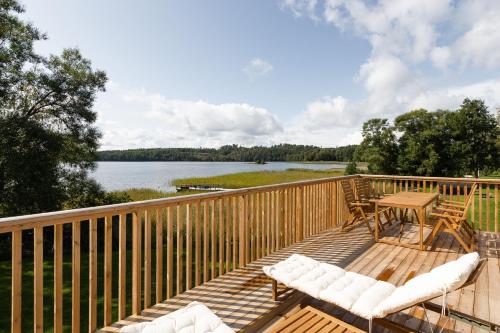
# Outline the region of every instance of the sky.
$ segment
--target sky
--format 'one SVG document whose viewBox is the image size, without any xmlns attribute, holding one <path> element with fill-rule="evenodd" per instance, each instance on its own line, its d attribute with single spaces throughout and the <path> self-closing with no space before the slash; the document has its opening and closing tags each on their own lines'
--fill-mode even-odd
<svg viewBox="0 0 500 333">
<path fill-rule="evenodd" d="M 94 106 L 98 114 L 97 126 L 102 130 L 101 149 L 122 149 L 150 147 L 219 147 L 226 144 L 239 144 L 245 146 L 291 143 L 332 147 L 359 143 L 362 139 L 361 130 L 363 122 L 374 117 L 393 119 L 398 115 L 417 108 L 455 110 L 466 97 L 483 99 L 493 113 L 500 103 L 500 0 L 451 1 L 445 0 L 389 0 L 373 1 L 351 0 L 153 0 L 140 2 L 129 0 L 25 0 L 23 17 L 48 35 L 49 39 L 35 44 L 41 54 L 60 54 L 64 48 L 77 47 L 93 66 L 106 72 L 109 79 L 105 92 L 99 94 Z"/>
</svg>

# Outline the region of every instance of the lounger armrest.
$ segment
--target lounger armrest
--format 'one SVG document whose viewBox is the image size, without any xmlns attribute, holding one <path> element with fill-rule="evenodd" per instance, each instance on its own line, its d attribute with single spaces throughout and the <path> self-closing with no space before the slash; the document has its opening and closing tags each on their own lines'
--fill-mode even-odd
<svg viewBox="0 0 500 333">
<path fill-rule="evenodd" d="M 371 205 L 370 203 L 356 202 L 351 203 L 356 206 L 371 206 Z"/>
</svg>

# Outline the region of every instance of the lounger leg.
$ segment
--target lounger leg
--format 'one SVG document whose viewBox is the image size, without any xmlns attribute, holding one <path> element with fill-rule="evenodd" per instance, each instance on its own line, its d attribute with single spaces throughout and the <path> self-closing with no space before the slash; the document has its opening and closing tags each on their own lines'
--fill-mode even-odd
<svg viewBox="0 0 500 333">
<path fill-rule="evenodd" d="M 277 281 L 273 279 L 272 282 L 272 300 L 275 301 L 276 301 L 278 296 L 277 293 Z"/>
</svg>

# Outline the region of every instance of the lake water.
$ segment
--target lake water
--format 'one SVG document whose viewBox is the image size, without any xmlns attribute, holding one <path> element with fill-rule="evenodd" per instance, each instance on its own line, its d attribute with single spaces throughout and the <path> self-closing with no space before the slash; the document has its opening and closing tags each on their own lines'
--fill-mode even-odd
<svg viewBox="0 0 500 333">
<path fill-rule="evenodd" d="M 258 164 L 241 162 L 97 162 L 97 169 L 90 175 L 105 187 L 106 190 L 120 190 L 132 188 L 150 188 L 167 191 L 175 191 L 175 187 L 170 183 L 173 179 L 193 177 L 206 177 L 241 172 L 272 170 L 283 170 L 291 168 L 320 169 L 343 169 L 346 165 L 333 163 L 323 164 L 295 163 L 281 162 L 271 162 L 262 165 Z"/>
</svg>

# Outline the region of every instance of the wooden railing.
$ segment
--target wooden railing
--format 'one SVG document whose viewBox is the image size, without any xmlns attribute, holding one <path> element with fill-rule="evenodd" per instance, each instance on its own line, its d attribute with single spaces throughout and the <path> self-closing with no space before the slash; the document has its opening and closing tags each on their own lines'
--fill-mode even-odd
<svg viewBox="0 0 500 333">
<path fill-rule="evenodd" d="M 69 329 L 73 332 L 94 331 L 174 296 L 280 249 L 344 222 L 348 215 L 339 181 L 356 177 L 348 176 L 308 181 L 121 204 L 0 219 L 1 257 L 10 262 L 11 312 L 10 320 L 0 315 L 1 331 L 23 332 L 53 329 L 56 333 Z M 499 232 L 499 194 L 500 180 L 362 175 L 370 178 L 373 186 L 378 192 L 418 191 L 439 192 L 452 199 L 463 200 L 469 188 L 466 184 L 479 183 L 470 217 L 477 229 Z M 4 245 L 10 243 L 11 253 Z M 8 284 L 1 287 L 7 290 Z"/>
<path fill-rule="evenodd" d="M 0 253 L 4 259 L 11 257 L 11 321 L 4 317 L 5 331 L 10 324 L 12 332 L 41 331 L 51 329 L 57 333 L 69 329 L 73 332 L 92 331 L 139 312 L 155 303 L 160 302 L 305 238 L 338 225 L 346 219 L 347 213 L 339 180 L 351 177 L 332 178 L 178 197 L 0 219 L 0 234 L 4 242 L 11 242 L 11 253 Z"/>
<path fill-rule="evenodd" d="M 380 193 L 390 194 L 402 191 L 433 192 L 440 193 L 442 197 L 449 199 L 463 202 L 473 183 L 477 183 L 477 189 L 472 202 L 469 212 L 469 221 L 473 224 L 475 229 L 486 231 L 499 232 L 500 228 L 499 217 L 499 197 L 500 179 L 451 178 L 432 177 L 398 176 L 364 175 L 360 175 L 363 177 L 369 177 L 373 188 Z"/>
</svg>

